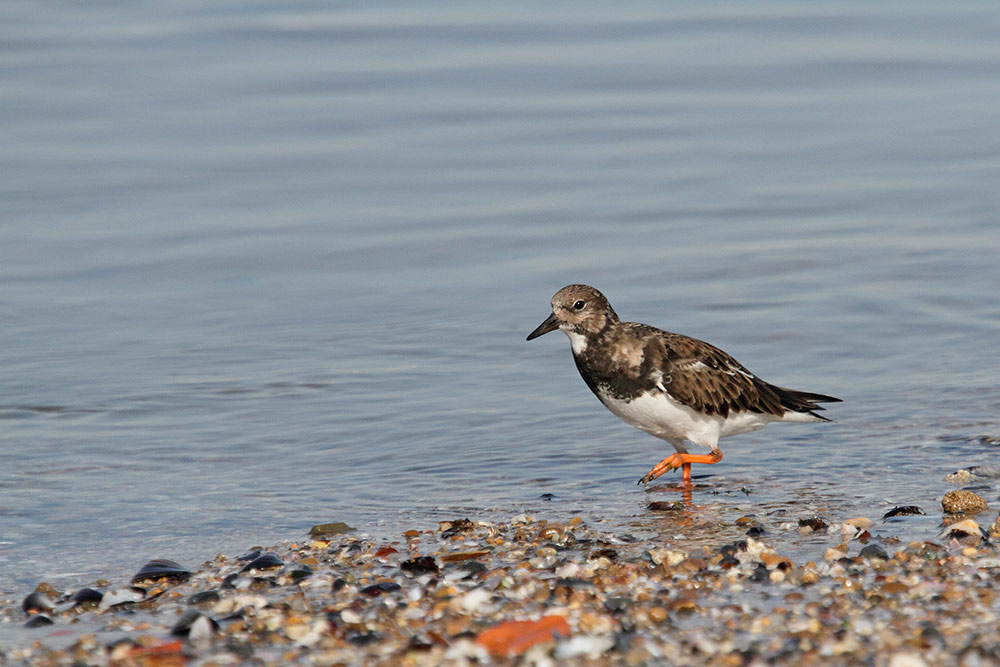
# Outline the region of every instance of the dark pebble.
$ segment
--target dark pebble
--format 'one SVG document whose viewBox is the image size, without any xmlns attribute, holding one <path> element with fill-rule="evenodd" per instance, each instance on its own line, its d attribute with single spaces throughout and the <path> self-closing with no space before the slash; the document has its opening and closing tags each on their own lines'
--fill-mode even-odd
<svg viewBox="0 0 1000 667">
<path fill-rule="evenodd" d="M 734 567 L 738 567 L 740 563 L 737 559 L 732 556 L 724 556 L 718 565 L 724 569 L 730 569 Z"/>
<path fill-rule="evenodd" d="M 380 582 L 362 588 L 360 592 L 369 597 L 377 597 L 383 594 L 397 591 L 401 589 L 400 585 L 394 582 Z"/>
<path fill-rule="evenodd" d="M 555 497 L 556 496 L 552 493 L 544 493 L 539 496 L 539 499 L 546 501 L 552 501 Z"/>
<path fill-rule="evenodd" d="M 342 578 L 337 578 L 332 582 L 331 589 L 333 592 L 337 592 L 341 590 L 347 586 L 347 582 Z"/>
<path fill-rule="evenodd" d="M 28 614 L 44 612 L 48 612 L 54 609 L 55 605 L 49 597 L 41 592 L 35 591 L 24 598 L 22 605 L 22 609 Z"/>
<path fill-rule="evenodd" d="M 926 623 L 922 629 L 920 635 L 921 644 L 926 648 L 944 648 L 946 644 L 944 637 L 938 629 L 929 623 Z"/>
<path fill-rule="evenodd" d="M 34 614 L 25 624 L 25 628 L 36 628 L 50 626 L 54 624 L 54 620 L 43 614 Z"/>
<path fill-rule="evenodd" d="M 422 556 L 404 561 L 400 564 L 400 568 L 405 572 L 415 575 L 419 575 L 431 573 L 437 573 L 441 570 L 432 556 Z"/>
<path fill-rule="evenodd" d="M 764 582 L 769 581 L 769 573 L 767 568 L 764 564 L 759 564 L 750 575 L 749 579 L 754 582 Z"/>
<path fill-rule="evenodd" d="M 623 655 L 628 652 L 631 648 L 635 638 L 635 634 L 631 632 L 620 632 L 615 635 L 614 639 L 615 641 L 613 650 L 617 653 Z"/>
<path fill-rule="evenodd" d="M 471 574 L 476 575 L 483 573 L 488 569 L 486 565 L 477 561 L 466 561 L 459 566 L 460 570 L 468 572 Z"/>
<path fill-rule="evenodd" d="M 614 597 L 612 598 L 608 598 L 604 603 L 604 608 L 609 614 L 616 616 L 621 614 L 627 610 L 631 602 L 628 598 L 618 597 Z"/>
<path fill-rule="evenodd" d="M 227 651 L 244 660 L 250 660 L 250 658 L 254 656 L 255 650 L 254 646 L 248 642 L 245 642 L 231 638 L 226 641 L 225 647 Z"/>
<path fill-rule="evenodd" d="M 240 577 L 239 573 L 232 573 L 224 577 L 220 585 L 222 589 L 226 590 L 235 588 L 235 583 Z"/>
<path fill-rule="evenodd" d="M 918 515 L 924 515 L 925 513 L 917 506 L 909 505 L 911 506 L 901 506 L 895 507 L 884 514 L 882 519 L 885 519 L 897 516 Z"/>
<path fill-rule="evenodd" d="M 370 645 L 371 644 L 376 643 L 380 640 L 380 636 L 374 632 L 370 632 L 366 633 L 355 633 L 347 636 L 347 641 L 355 645 L 360 646 Z"/>
<path fill-rule="evenodd" d="M 869 544 L 862 549 L 859 555 L 863 558 L 871 559 L 876 558 L 886 560 L 890 559 L 885 549 L 881 546 L 877 544 Z"/>
<path fill-rule="evenodd" d="M 213 604 L 219 601 L 221 598 L 220 594 L 214 590 L 205 590 L 191 595 L 188 599 L 188 604 L 192 605 L 209 604 Z"/>
<path fill-rule="evenodd" d="M 576 578 L 557 578 L 554 583 L 555 586 L 563 586 L 571 588 L 579 588 L 592 586 L 594 583 L 586 579 Z"/>
<path fill-rule="evenodd" d="M 278 573 L 282 575 L 289 576 L 293 581 L 298 582 L 310 576 L 314 573 L 312 568 L 307 565 L 299 563 L 289 563 Z"/>
<path fill-rule="evenodd" d="M 651 511 L 663 511 L 667 512 L 678 511 L 684 509 L 683 503 L 676 501 L 654 501 L 647 504 L 647 509 Z"/>
<path fill-rule="evenodd" d="M 252 560 L 243 567 L 241 572 L 246 572 L 252 570 L 260 570 L 284 566 L 284 562 L 273 553 L 267 552 Z"/>
<path fill-rule="evenodd" d="M 146 580 L 168 579 L 174 582 L 179 582 L 188 579 L 192 573 L 173 561 L 168 559 L 155 559 L 146 563 L 132 579 L 132 584 Z"/>
<path fill-rule="evenodd" d="M 278 586 L 278 584 L 276 577 L 253 577 L 248 590 L 259 591 L 265 591 Z"/>
<path fill-rule="evenodd" d="M 719 548 L 718 553 L 724 557 L 722 558 L 733 558 L 737 552 L 739 548 L 734 544 L 726 544 Z"/>
<path fill-rule="evenodd" d="M 797 524 L 801 527 L 808 527 L 817 532 L 826 530 L 828 528 L 828 524 L 818 517 L 816 516 L 806 519 L 800 519 Z"/>
<path fill-rule="evenodd" d="M 405 648 L 406 651 L 430 651 L 434 645 L 416 636 L 412 636 L 408 642 Z"/>
<path fill-rule="evenodd" d="M 766 530 L 759 526 L 751 526 L 746 533 L 747 536 L 757 538 L 766 534 Z"/>
<path fill-rule="evenodd" d="M 262 549 L 255 549 L 237 558 L 238 561 L 250 561 L 254 560 L 259 557 L 262 553 Z"/>
<path fill-rule="evenodd" d="M 849 557 L 843 557 L 835 561 L 845 568 L 849 572 L 854 573 L 858 571 L 857 563 L 853 559 Z"/>
</svg>

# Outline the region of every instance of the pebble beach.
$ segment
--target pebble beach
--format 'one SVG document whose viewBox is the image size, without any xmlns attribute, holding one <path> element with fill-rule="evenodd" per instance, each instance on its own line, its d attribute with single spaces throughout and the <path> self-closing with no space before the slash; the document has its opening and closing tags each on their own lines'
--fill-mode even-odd
<svg viewBox="0 0 1000 667">
<path fill-rule="evenodd" d="M 902 667 L 1000 664 L 997 581 L 1000 576 L 999 525 L 981 486 L 866 516 L 837 516 L 836 511 L 796 513 L 795 506 L 753 512 L 753 502 L 718 504 L 703 496 L 651 501 L 646 511 L 654 532 L 611 530 L 577 517 L 562 522 L 522 513 L 501 521 L 462 516 L 377 539 L 339 521 L 317 525 L 300 539 L 194 564 L 162 559 L 137 564 L 136 571 L 71 590 L 56 590 L 44 582 L 21 598 L 2 600 L 0 630 L 5 638 L 0 656 L 6 664 L 67 665 L 369 665 L 501 664 L 882 665 Z M 974 472 L 958 471 L 954 482 L 975 480 Z"/>
</svg>

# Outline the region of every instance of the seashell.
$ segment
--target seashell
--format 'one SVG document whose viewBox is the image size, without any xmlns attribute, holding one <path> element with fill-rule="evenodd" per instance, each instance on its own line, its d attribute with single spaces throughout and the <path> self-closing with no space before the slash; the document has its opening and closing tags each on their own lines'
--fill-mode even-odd
<svg viewBox="0 0 1000 667">
<path fill-rule="evenodd" d="M 981 529 L 977 523 L 971 519 L 964 520 L 951 524 L 942 531 L 940 537 L 953 537 L 958 539 L 970 536 L 984 537 Z"/>
<path fill-rule="evenodd" d="M 827 530 L 828 524 L 816 515 L 812 517 L 798 520 L 798 524 L 800 528 L 808 529 L 817 532 Z"/>
<path fill-rule="evenodd" d="M 403 571 L 414 575 L 418 575 L 432 573 L 437 573 L 441 570 L 432 556 L 420 556 L 401 562 L 400 567 Z"/>
<path fill-rule="evenodd" d="M 400 585 L 394 582 L 379 582 L 362 588 L 360 592 L 369 597 L 377 597 L 383 594 L 397 591 L 401 589 Z"/>
<path fill-rule="evenodd" d="M 142 601 L 146 596 L 146 590 L 136 587 L 130 587 L 108 592 L 104 594 L 98 608 L 103 611 L 112 607 Z"/>
<path fill-rule="evenodd" d="M 247 572 L 251 570 L 260 570 L 283 566 L 285 562 L 272 553 L 268 552 L 257 557 L 244 566 L 240 572 Z"/>
<path fill-rule="evenodd" d="M 451 538 L 457 534 L 474 530 L 474 524 L 468 518 L 463 518 L 450 521 L 439 522 L 439 528 L 442 538 Z"/>
<path fill-rule="evenodd" d="M 26 614 L 30 615 L 50 612 L 55 609 L 55 605 L 51 599 L 43 593 L 36 591 L 25 597 L 22 603 L 22 608 Z"/>
<path fill-rule="evenodd" d="M 73 602 L 75 607 L 86 607 L 92 605 L 99 605 L 102 601 L 104 593 L 95 589 L 87 587 L 79 590 L 69 597 L 69 601 Z"/>
<path fill-rule="evenodd" d="M 207 623 L 210 629 L 210 635 L 220 628 L 217 622 L 195 609 L 188 609 L 181 615 L 171 629 L 171 635 L 185 637 L 190 635 L 198 625 Z M 199 632 L 203 637 L 205 631 L 200 629 Z"/>
<path fill-rule="evenodd" d="M 144 580 L 168 579 L 173 582 L 178 582 L 186 580 L 191 576 L 191 572 L 187 570 L 174 561 L 167 559 L 155 559 L 146 563 L 132 579 L 133 584 Z"/>
<path fill-rule="evenodd" d="M 39 613 L 31 616 L 31 617 L 25 624 L 25 628 L 36 628 L 50 626 L 54 624 L 54 621 L 49 617 L 43 614 Z"/>
<path fill-rule="evenodd" d="M 898 516 L 918 515 L 922 515 L 926 514 L 917 506 L 910 505 L 906 506 L 897 506 L 885 513 L 882 518 L 886 519 Z"/>
</svg>

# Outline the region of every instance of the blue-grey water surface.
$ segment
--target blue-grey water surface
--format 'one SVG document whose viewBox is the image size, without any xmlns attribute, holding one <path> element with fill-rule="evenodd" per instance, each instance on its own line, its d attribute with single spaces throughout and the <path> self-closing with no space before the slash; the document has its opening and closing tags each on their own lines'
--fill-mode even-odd
<svg viewBox="0 0 1000 667">
<path fill-rule="evenodd" d="M 670 447 L 623 424 L 600 406 L 577 375 L 565 337 L 557 332 L 527 344 L 523 338 L 549 313 L 549 297 L 564 284 L 584 281 L 604 290 L 620 315 L 715 342 L 769 381 L 844 398 L 828 409 L 833 425 L 781 425 L 723 441 L 724 461 L 701 474 L 695 503 L 816 509 L 876 517 L 894 504 L 916 504 L 937 515 L 947 472 L 998 462 L 1000 295 L 1000 12 L 991 2 L 519 4 L 463 3 L 30 2 L 6 0 L 0 14 L 0 591 L 17 597 L 42 580 L 67 586 L 134 572 L 146 559 L 167 556 L 192 567 L 220 552 L 234 557 L 252 545 L 301 538 L 313 523 L 342 520 L 372 535 L 393 536 L 449 518 L 504 518 L 524 511 L 559 518 L 575 514 L 625 530 L 655 532 L 646 503 L 678 496 L 660 483 L 645 491 L 634 484 Z M 998 490 L 988 483 L 978 490 L 995 506 Z"/>
</svg>

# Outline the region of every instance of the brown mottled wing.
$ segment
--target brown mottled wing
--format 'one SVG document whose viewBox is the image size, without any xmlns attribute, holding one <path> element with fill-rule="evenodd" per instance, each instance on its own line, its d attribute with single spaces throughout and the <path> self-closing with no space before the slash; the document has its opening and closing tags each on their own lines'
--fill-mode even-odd
<svg viewBox="0 0 1000 667">
<path fill-rule="evenodd" d="M 662 385 L 674 399 L 700 412 L 726 417 L 732 412 L 736 413 L 746 411 L 783 415 L 786 409 L 780 389 L 759 379 L 724 351 L 702 341 L 677 334 L 663 336 Z"/>
</svg>

